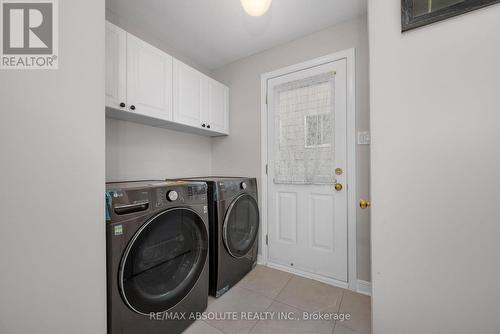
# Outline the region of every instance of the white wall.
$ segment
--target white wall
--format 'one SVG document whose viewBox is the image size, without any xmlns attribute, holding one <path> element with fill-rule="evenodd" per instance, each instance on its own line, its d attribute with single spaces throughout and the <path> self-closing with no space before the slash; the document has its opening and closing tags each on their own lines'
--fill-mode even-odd
<svg viewBox="0 0 500 334">
<path fill-rule="evenodd" d="M 228 85 L 230 89 L 230 123 L 231 135 L 226 138 L 219 138 L 213 139 L 212 152 L 212 170 L 213 174 L 234 176 L 238 175 L 253 176 L 260 180 L 261 152 L 260 148 L 261 74 L 291 65 L 350 48 L 356 48 L 356 72 L 357 94 L 356 99 L 357 107 L 356 114 L 358 130 L 365 130 L 369 129 L 368 72 L 368 37 L 366 17 L 356 19 L 307 36 L 233 63 L 214 71 L 215 78 Z M 370 281 L 370 254 L 369 211 L 358 210 L 358 277 L 364 280 Z M 358 146 L 358 196 L 368 197 L 369 192 L 369 146 Z"/>
<path fill-rule="evenodd" d="M 0 264 L 0 334 L 30 333 L 47 334 L 106 334 L 104 181 L 104 0 L 88 0 L 84 1 L 60 1 L 59 70 L 0 70 Z"/>
<path fill-rule="evenodd" d="M 111 119 L 106 119 L 106 181 L 142 180 L 147 179 L 160 179 L 181 177 L 211 175 L 211 139 L 212 138 L 147 126 L 139 124 Z"/>
<path fill-rule="evenodd" d="M 375 334 L 420 333 L 467 333 L 500 334 L 500 259 L 500 178 L 500 98 L 500 4 L 402 34 L 400 23 L 400 0 L 369 1 L 371 88 L 372 158 L 373 327 Z"/>
<path fill-rule="evenodd" d="M 115 181 L 172 178 L 179 177 L 211 175 L 211 138 L 197 135 L 156 128 L 128 122 L 111 119 L 106 119 L 106 181 Z M 208 70 L 194 63 L 189 59 L 167 45 L 161 43 L 154 33 L 147 31 L 132 24 L 131 20 L 122 18 L 107 9 L 106 14 L 106 19 L 176 58 L 203 72 L 210 74 Z"/>
</svg>

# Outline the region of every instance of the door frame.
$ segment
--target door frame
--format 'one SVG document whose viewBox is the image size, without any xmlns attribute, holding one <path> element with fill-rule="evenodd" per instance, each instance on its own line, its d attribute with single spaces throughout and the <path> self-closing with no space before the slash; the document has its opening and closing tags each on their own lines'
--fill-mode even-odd
<svg viewBox="0 0 500 334">
<path fill-rule="evenodd" d="M 356 129 L 355 56 L 355 48 L 349 49 L 286 67 L 270 72 L 261 75 L 261 182 L 262 195 L 261 208 L 261 233 L 260 237 L 261 253 L 259 260 L 260 264 L 272 267 L 326 283 L 355 291 L 358 289 L 357 270 L 357 251 L 356 226 L 357 198 L 356 171 Z M 267 95 L 268 81 L 274 78 L 339 60 L 346 59 L 347 65 L 347 112 L 347 182 L 346 189 L 348 193 L 347 198 L 348 250 L 348 279 L 347 283 L 302 271 L 269 263 L 268 258 L 268 246 L 266 242 L 266 236 L 268 232 L 268 177 L 267 173 L 268 157 L 268 112 Z"/>
</svg>

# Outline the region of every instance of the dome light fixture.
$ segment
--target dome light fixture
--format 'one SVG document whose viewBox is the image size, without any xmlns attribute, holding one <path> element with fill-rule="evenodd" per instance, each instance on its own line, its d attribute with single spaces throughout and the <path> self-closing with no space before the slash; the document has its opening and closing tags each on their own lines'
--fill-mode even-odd
<svg viewBox="0 0 500 334">
<path fill-rule="evenodd" d="M 241 4 L 248 15 L 253 16 L 255 17 L 264 15 L 269 9 L 271 5 L 272 1 L 273 0 L 241 0 Z"/>
</svg>

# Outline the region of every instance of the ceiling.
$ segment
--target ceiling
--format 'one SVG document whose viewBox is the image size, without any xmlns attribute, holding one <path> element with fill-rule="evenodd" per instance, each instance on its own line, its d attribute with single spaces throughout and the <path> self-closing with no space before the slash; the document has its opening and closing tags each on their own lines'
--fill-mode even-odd
<svg viewBox="0 0 500 334">
<path fill-rule="evenodd" d="M 207 70 L 215 69 L 234 61 L 262 51 L 361 15 L 366 12 L 366 0 L 273 0 L 270 11 L 262 17 L 251 17 L 245 14 L 238 0 L 106 0 L 106 8 L 123 19 L 153 35 L 162 42 Z"/>
</svg>

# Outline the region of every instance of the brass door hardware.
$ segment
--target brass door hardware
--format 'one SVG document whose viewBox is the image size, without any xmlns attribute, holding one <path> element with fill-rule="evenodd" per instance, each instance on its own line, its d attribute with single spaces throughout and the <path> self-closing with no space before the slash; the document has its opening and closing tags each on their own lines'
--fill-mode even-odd
<svg viewBox="0 0 500 334">
<path fill-rule="evenodd" d="M 341 168 L 336 168 L 335 170 L 335 174 L 340 176 L 341 175 L 343 174 L 343 169 Z"/>
<path fill-rule="evenodd" d="M 340 183 L 335 183 L 335 184 L 334 186 L 336 191 L 341 191 L 343 189 L 343 185 Z"/>
<path fill-rule="evenodd" d="M 370 207 L 371 205 L 370 201 L 366 199 L 360 199 L 360 200 L 359 204 L 361 209 L 366 209 Z"/>
</svg>

